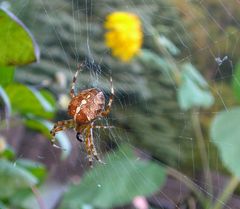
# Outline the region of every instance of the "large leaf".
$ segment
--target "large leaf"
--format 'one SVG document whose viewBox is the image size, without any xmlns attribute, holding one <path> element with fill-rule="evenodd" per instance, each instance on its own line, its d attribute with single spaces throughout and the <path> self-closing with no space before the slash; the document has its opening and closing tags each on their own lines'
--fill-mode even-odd
<svg viewBox="0 0 240 209">
<path fill-rule="evenodd" d="M 23 23 L 15 16 L 10 12 L 0 7 L 0 47 L 1 45 L 0 54 L 0 66 L 10 66 L 23 65 L 34 62 L 34 61 L 38 60 L 39 56 L 39 51 L 38 47 L 29 31 Z"/>
<path fill-rule="evenodd" d="M 182 64 L 181 81 L 177 94 L 178 92 L 178 101 L 181 109 L 186 110 L 196 107 L 200 107 L 207 108 L 211 106 L 214 102 L 214 99 L 211 93 L 208 89 L 208 85 L 207 83 L 201 75 L 194 67 L 194 66 L 189 63 L 187 63 L 183 65 Z"/>
<path fill-rule="evenodd" d="M 235 108 L 231 109 L 227 110 L 229 111 L 224 111 L 217 114 L 217 115 L 212 122 L 210 131 L 211 137 L 212 140 L 217 147 L 221 156 L 223 162 L 226 167 L 235 175 L 239 177 L 240 177 L 240 165 L 238 160 L 240 159 L 240 130 L 239 126 L 240 122 L 240 108 Z"/>
<path fill-rule="evenodd" d="M 29 188 L 34 185 L 38 182 L 36 178 L 30 173 L 26 170 L 20 167 L 16 166 L 16 164 L 4 160 L 0 160 L 0 198 L 5 198 L 10 196 L 18 190 L 21 189 L 25 188 Z"/>
<path fill-rule="evenodd" d="M 0 85 L 3 86 L 8 84 L 12 82 L 14 78 L 14 76 L 15 68 L 11 67 L 0 67 Z"/>
<path fill-rule="evenodd" d="M 14 111 L 20 113 L 24 115 L 29 115 L 29 114 L 42 117 L 45 118 L 52 118 L 54 115 L 55 110 L 53 105 L 44 96 L 38 90 L 31 88 L 28 87 L 22 84 L 13 83 L 13 84 L 8 85 L 5 89 L 10 100 L 12 108 Z"/>
<path fill-rule="evenodd" d="M 70 209 L 81 208 L 85 205 L 92 205 L 98 208 L 104 208 L 104 209 L 122 205 L 129 203 L 134 197 L 140 195 L 149 196 L 161 188 L 165 180 L 165 170 L 160 166 L 152 162 L 139 160 L 138 158 L 134 156 L 133 152 L 129 147 L 124 147 L 115 152 L 111 153 L 106 160 L 106 165 L 99 164 L 94 168 L 85 174 L 79 185 L 75 185 L 71 187 L 64 197 L 63 201 L 60 208 L 63 209 Z"/>
</svg>

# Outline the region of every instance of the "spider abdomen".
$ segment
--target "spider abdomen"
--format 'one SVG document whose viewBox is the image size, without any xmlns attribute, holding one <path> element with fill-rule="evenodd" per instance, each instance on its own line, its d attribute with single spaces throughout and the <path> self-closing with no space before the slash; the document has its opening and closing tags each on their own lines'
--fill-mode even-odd
<svg viewBox="0 0 240 209">
<path fill-rule="evenodd" d="M 88 123 L 92 121 L 97 118 L 104 109 L 105 105 L 105 98 L 103 92 L 96 88 L 92 88 L 90 89 L 84 90 L 78 93 L 78 95 L 73 98 L 72 99 L 69 104 L 68 109 L 68 114 L 72 117 L 73 117 L 76 122 L 79 123 L 83 124 Z"/>
</svg>

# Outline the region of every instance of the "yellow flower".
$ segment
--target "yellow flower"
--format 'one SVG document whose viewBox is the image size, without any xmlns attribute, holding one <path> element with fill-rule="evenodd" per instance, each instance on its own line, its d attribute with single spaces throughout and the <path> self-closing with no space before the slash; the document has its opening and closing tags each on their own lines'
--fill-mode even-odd
<svg viewBox="0 0 240 209">
<path fill-rule="evenodd" d="M 140 20 L 138 16 L 132 13 L 124 12 L 113 12 L 106 17 L 106 20 L 104 26 L 108 31 L 105 34 L 105 42 L 108 47 L 111 48 L 113 56 L 114 56 L 125 62 L 128 61 L 139 52 L 142 45 L 143 36 L 141 24 Z"/>
</svg>

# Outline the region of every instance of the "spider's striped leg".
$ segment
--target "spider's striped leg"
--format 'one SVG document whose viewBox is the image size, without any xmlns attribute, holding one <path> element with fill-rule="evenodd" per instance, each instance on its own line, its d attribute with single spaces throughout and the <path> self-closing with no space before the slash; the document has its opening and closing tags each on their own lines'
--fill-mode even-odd
<svg viewBox="0 0 240 209">
<path fill-rule="evenodd" d="M 75 121 L 72 119 L 68 120 L 65 120 L 56 122 L 54 125 L 54 126 L 50 132 L 51 136 L 52 136 L 51 143 L 51 144 L 56 146 L 55 143 L 55 136 L 57 132 L 64 130 L 68 128 L 73 128 L 75 125 Z"/>
<path fill-rule="evenodd" d="M 93 130 L 94 129 L 90 128 L 90 148 L 92 152 L 92 154 L 97 161 L 101 163 L 105 164 L 98 156 L 98 152 L 97 154 L 96 148 L 93 141 Z M 92 123 L 91 126 L 94 126 Z"/>
<path fill-rule="evenodd" d="M 91 135 L 90 137 L 91 133 L 91 128 L 87 127 L 89 128 L 86 128 L 86 132 L 85 145 L 88 157 L 88 161 L 91 168 L 93 167 L 93 162 L 92 151 L 90 145 Z"/>
<path fill-rule="evenodd" d="M 107 105 L 105 111 L 104 110 L 101 114 L 102 117 L 106 117 L 109 113 L 111 109 L 112 104 L 114 97 L 114 89 L 113 84 L 112 77 L 110 77 L 111 92 L 111 93 L 108 104 Z"/>
<path fill-rule="evenodd" d="M 82 64 L 78 64 L 76 73 L 75 74 L 73 78 L 72 84 L 71 88 L 70 93 L 71 98 L 75 97 L 75 91 L 74 93 L 75 87 L 75 86 L 78 75 L 79 72 L 83 66 L 83 62 Z"/>
</svg>

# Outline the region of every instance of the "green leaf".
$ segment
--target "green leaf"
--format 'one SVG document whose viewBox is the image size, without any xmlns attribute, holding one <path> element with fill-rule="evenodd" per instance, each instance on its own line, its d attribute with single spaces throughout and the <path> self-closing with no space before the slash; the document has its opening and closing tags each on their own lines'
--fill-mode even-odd
<svg viewBox="0 0 240 209">
<path fill-rule="evenodd" d="M 191 78 L 191 80 L 195 82 L 198 86 L 202 88 L 206 88 L 207 90 L 208 86 L 208 83 L 206 81 L 198 71 L 193 65 L 189 63 L 186 63 L 182 65 L 183 72 L 184 76 L 186 76 L 190 78 Z"/>
<path fill-rule="evenodd" d="M 28 115 L 32 115 L 41 117 L 46 118 L 52 118 L 54 115 L 55 110 L 51 103 L 37 90 L 32 88 L 30 88 L 22 84 L 14 83 L 13 83 L 4 88 L 10 100 L 11 104 L 11 105 L 14 111 L 26 116 Z"/>
<path fill-rule="evenodd" d="M 237 100 L 240 102 L 240 61 L 236 66 L 234 70 L 234 73 L 232 83 L 233 92 Z"/>
<path fill-rule="evenodd" d="M 4 86 L 12 82 L 14 78 L 15 68 L 11 67 L 0 67 L 0 85 L 3 86 Z"/>
<path fill-rule="evenodd" d="M 42 95 L 40 91 L 32 87 L 29 87 L 29 88 L 33 93 L 38 100 L 41 104 L 41 106 L 46 110 L 44 111 L 50 112 L 54 112 L 54 106 Z"/>
<path fill-rule="evenodd" d="M 23 65 L 37 61 L 39 58 L 39 50 L 37 45 L 34 40 L 32 35 L 23 23 L 13 14 L 5 9 L 0 8 L 0 44 L 1 48 L 0 53 L 0 66 L 10 66 Z"/>
<path fill-rule="evenodd" d="M 165 36 L 161 35 L 162 36 L 159 36 L 158 40 L 160 44 L 166 48 L 172 55 L 177 55 L 181 52 L 180 51 L 172 41 Z"/>
<path fill-rule="evenodd" d="M 166 76 L 172 75 L 171 74 L 171 67 L 169 63 L 164 60 L 166 59 L 164 59 L 157 54 L 151 51 L 146 49 L 142 49 L 140 54 L 139 55 L 140 60 L 144 62 L 147 66 L 152 66 L 157 69 L 161 70 L 165 75 Z"/>
<path fill-rule="evenodd" d="M 46 176 L 47 172 L 45 166 L 42 164 L 41 163 L 26 159 L 19 159 L 16 161 L 16 165 L 25 169 L 33 175 L 39 180 L 37 181 L 42 181 Z"/>
<path fill-rule="evenodd" d="M 240 167 L 238 159 L 240 159 L 240 130 L 239 126 L 240 122 L 240 108 L 238 107 L 239 108 L 234 108 L 230 109 L 227 111 L 223 111 L 217 114 L 213 121 L 211 125 L 210 130 L 211 139 L 218 149 L 222 160 L 226 168 L 228 168 L 230 172 L 234 175 L 240 177 Z"/>
<path fill-rule="evenodd" d="M 208 89 L 208 85 L 204 78 L 201 75 L 194 67 L 194 66 L 188 63 L 187 63 L 182 66 L 181 79 L 181 83 L 180 83 L 178 91 L 177 90 L 178 102 L 179 104 L 181 109 L 186 110 L 196 107 L 198 107 L 209 108 L 214 102 L 214 98 L 211 93 Z"/>
<path fill-rule="evenodd" d="M 24 169 L 20 167 L 16 166 L 17 165 L 4 160 L 0 160 L 0 198 L 6 198 L 10 196 L 18 190 L 24 188 L 28 188 L 38 183 L 37 179 L 30 173 Z"/>
<path fill-rule="evenodd" d="M 16 156 L 14 151 L 11 147 L 7 147 L 1 154 L 0 152 L 0 158 L 4 158 L 9 160 L 13 160 Z"/>
<path fill-rule="evenodd" d="M 165 180 L 165 172 L 164 168 L 155 163 L 147 161 L 140 160 L 135 157 L 132 150 L 126 146 L 121 148 L 116 152 L 112 152 L 106 159 L 106 165 L 99 164 L 85 174 L 79 185 L 75 185 L 69 188 L 69 190 L 64 197 L 60 209 L 69 209 L 82 208 L 83 205 L 92 205 L 98 208 L 111 208 L 123 205 L 131 202 L 134 197 L 140 195 L 149 196 L 161 188 Z"/>
<path fill-rule="evenodd" d="M 56 101 L 51 92 L 50 92 L 46 90 L 42 89 L 43 90 L 40 90 L 41 95 L 49 102 L 52 107 L 55 107 L 56 105 Z"/>
<path fill-rule="evenodd" d="M 42 133 L 47 137 L 50 139 L 51 139 L 50 131 L 53 127 L 54 125 L 52 122 L 40 119 L 32 118 L 34 119 L 27 119 L 25 122 L 26 126 L 34 130 L 40 131 Z M 62 149 L 62 156 L 61 154 L 62 159 L 66 159 L 70 154 L 71 150 L 71 146 L 70 141 L 67 135 L 63 132 L 60 132 L 56 134 L 56 139 L 60 145 L 60 146 Z"/>
</svg>

